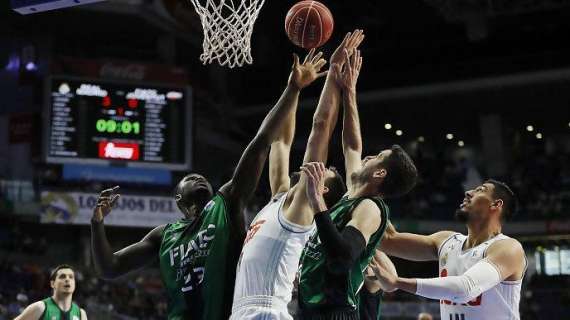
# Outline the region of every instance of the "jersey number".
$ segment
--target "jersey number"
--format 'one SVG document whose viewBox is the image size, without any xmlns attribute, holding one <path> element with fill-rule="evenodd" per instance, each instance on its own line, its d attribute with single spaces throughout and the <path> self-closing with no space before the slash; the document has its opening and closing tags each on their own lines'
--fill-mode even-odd
<svg viewBox="0 0 570 320">
<path fill-rule="evenodd" d="M 184 276 L 184 287 L 180 288 L 182 292 L 186 292 L 194 290 L 198 285 L 202 283 L 204 275 L 204 267 L 198 267 L 191 270 L 188 274 Z"/>
<path fill-rule="evenodd" d="M 465 320 L 465 314 L 459 314 L 455 313 L 457 314 L 449 314 L 449 320 Z"/>
</svg>

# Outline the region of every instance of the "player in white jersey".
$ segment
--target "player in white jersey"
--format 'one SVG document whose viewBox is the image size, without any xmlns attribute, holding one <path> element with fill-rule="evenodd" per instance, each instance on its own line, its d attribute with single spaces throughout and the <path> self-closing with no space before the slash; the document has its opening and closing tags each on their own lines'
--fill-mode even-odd
<svg viewBox="0 0 570 320">
<path fill-rule="evenodd" d="M 237 270 L 231 319 L 292 319 L 287 310 L 287 305 L 291 299 L 294 281 L 302 251 L 314 227 L 312 212 L 293 209 L 291 205 L 296 194 L 305 195 L 305 191 L 301 188 L 302 184 L 291 185 L 289 175 L 289 154 L 295 130 L 295 107 L 287 117 L 281 137 L 271 145 L 269 160 L 269 172 L 272 195 L 272 201 L 260 211 L 251 224 L 245 240 Z M 307 144 L 306 159 L 324 161 L 328 152 L 328 143 L 338 115 L 338 108 L 332 108 L 330 104 L 338 104 L 338 97 L 330 97 L 331 86 L 336 86 L 335 82 L 328 77 L 314 117 L 312 132 Z M 324 64 L 320 53 L 315 56 L 313 49 L 301 65 L 296 57 L 289 82 L 289 86 L 301 89 L 307 86 L 319 77 L 319 70 Z M 343 179 L 334 168 L 329 168 L 326 173 L 325 190 L 325 199 L 330 206 L 336 203 L 346 191 Z M 353 52 L 362 40 L 362 32 L 355 32 L 344 39 L 331 58 L 331 62 L 346 59 L 345 51 Z M 297 99 L 291 102 L 297 104 Z"/>
<path fill-rule="evenodd" d="M 440 273 L 438 278 L 422 279 L 408 279 L 395 276 L 387 271 L 380 265 L 372 266 L 377 276 L 384 282 L 384 286 L 399 289 L 432 299 L 440 300 L 441 320 L 473 320 L 486 319 L 501 320 L 520 319 L 519 308 L 521 285 L 527 265 L 525 254 L 521 244 L 516 240 L 501 233 L 503 221 L 516 210 L 516 201 L 513 191 L 505 184 L 495 180 L 488 180 L 476 189 L 466 192 L 464 199 L 455 216 L 467 223 L 468 235 L 447 231 L 438 232 L 428 236 L 397 232 L 393 227 L 388 229 L 380 247 L 387 254 L 414 261 L 438 260 Z"/>
</svg>

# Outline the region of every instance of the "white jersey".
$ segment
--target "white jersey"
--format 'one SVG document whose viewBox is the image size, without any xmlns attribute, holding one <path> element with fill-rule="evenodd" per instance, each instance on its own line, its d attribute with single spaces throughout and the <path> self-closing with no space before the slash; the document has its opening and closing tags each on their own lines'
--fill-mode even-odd
<svg viewBox="0 0 570 320">
<path fill-rule="evenodd" d="M 442 320 L 483 320 L 487 319 L 500 320 L 520 320 L 519 305 L 522 281 L 522 279 L 515 281 L 503 281 L 494 287 L 482 293 L 481 295 L 465 304 L 460 304 L 445 300 L 440 300 L 440 312 Z M 456 233 L 444 241 L 439 249 L 439 273 L 440 277 L 452 276 L 458 276 L 463 274 L 470 268 L 478 262 L 486 257 L 486 251 L 493 242 L 509 239 L 506 235 L 500 234 L 474 247 L 464 251 L 463 247 L 467 237 L 462 234 Z"/>
<path fill-rule="evenodd" d="M 287 310 L 287 304 L 291 301 L 293 285 L 302 251 L 316 225 L 304 226 L 296 225 L 286 220 L 282 212 L 282 207 L 287 195 L 285 193 L 276 197 L 260 211 L 251 224 L 244 243 L 237 269 L 231 319 L 292 319 Z"/>
</svg>

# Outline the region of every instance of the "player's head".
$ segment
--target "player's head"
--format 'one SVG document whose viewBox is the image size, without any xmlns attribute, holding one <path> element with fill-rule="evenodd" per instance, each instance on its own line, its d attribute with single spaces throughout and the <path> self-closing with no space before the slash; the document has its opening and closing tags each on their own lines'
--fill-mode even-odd
<svg viewBox="0 0 570 320">
<path fill-rule="evenodd" d="M 353 174 L 350 178 L 364 184 L 371 184 L 375 186 L 378 194 L 386 198 L 390 198 L 402 196 L 409 192 L 415 186 L 418 176 L 417 170 L 413 161 L 405 151 L 398 145 L 393 145 L 390 149 L 386 149 L 375 155 L 365 157 L 362 162 L 362 168 Z"/>
<path fill-rule="evenodd" d="M 58 266 L 50 273 L 50 286 L 53 290 L 55 295 L 64 294 L 72 294 L 75 290 L 75 274 L 73 268 L 69 265 L 63 264 Z"/>
<path fill-rule="evenodd" d="M 418 318 L 416 319 L 421 320 L 433 320 L 433 318 L 431 314 L 422 312 L 423 313 L 418 314 Z"/>
<path fill-rule="evenodd" d="M 460 221 L 467 222 L 485 222 L 494 219 L 501 222 L 506 220 L 516 212 L 517 202 L 514 192 L 504 183 L 493 179 L 489 179 L 475 189 L 470 190 L 465 193 L 465 198 L 456 212 L 456 216 Z"/>
<path fill-rule="evenodd" d="M 342 197 L 347 191 L 345 181 L 335 167 L 330 166 L 326 171 L 325 176 L 325 188 L 323 196 L 326 204 L 329 209 L 336 204 Z M 292 172 L 290 179 L 290 186 L 293 187 L 299 181 L 300 177 L 300 172 Z"/>
<path fill-rule="evenodd" d="M 181 179 L 175 189 L 175 199 L 178 207 L 187 218 L 194 213 L 199 213 L 213 196 L 213 188 L 206 178 L 201 175 L 196 173 L 192 173 L 187 175 Z"/>
</svg>

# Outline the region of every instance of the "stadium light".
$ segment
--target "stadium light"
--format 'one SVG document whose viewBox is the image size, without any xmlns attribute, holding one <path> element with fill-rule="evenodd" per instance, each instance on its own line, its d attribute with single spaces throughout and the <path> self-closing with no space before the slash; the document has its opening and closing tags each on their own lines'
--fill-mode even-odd
<svg viewBox="0 0 570 320">
<path fill-rule="evenodd" d="M 526 129 L 529 133 L 530 132 L 534 131 L 534 127 L 531 125 L 527 125 Z"/>
<path fill-rule="evenodd" d="M 446 136 L 446 137 L 448 140 L 452 140 L 454 137 L 454 135 L 450 133 L 449 132 Z"/>
<path fill-rule="evenodd" d="M 540 140 L 540 139 L 544 138 L 543 137 L 541 133 L 537 133 L 536 136 L 536 138 Z"/>
<path fill-rule="evenodd" d="M 458 142 L 458 146 L 460 147 L 464 147 L 465 144 L 464 141 L 460 140 Z"/>
<path fill-rule="evenodd" d="M 426 139 L 422 136 L 419 136 L 418 139 L 419 142 L 424 142 L 425 140 Z"/>
<path fill-rule="evenodd" d="M 384 127 L 386 130 L 390 130 L 392 127 L 393 126 L 389 123 L 386 123 L 384 126 Z"/>
<path fill-rule="evenodd" d="M 398 136 L 402 136 L 403 135 L 403 131 L 401 130 L 396 130 L 396 135 Z"/>
</svg>

